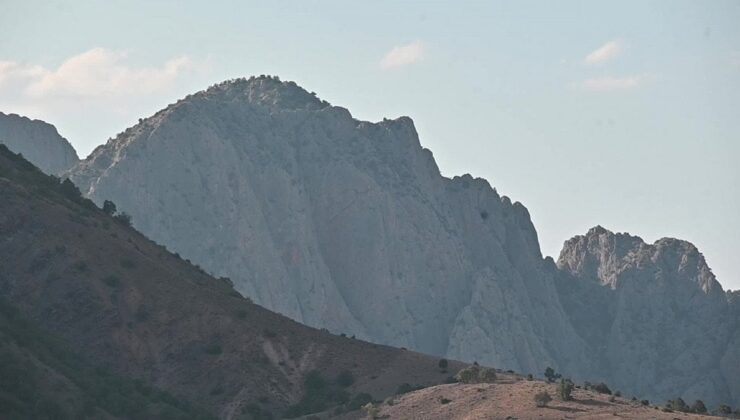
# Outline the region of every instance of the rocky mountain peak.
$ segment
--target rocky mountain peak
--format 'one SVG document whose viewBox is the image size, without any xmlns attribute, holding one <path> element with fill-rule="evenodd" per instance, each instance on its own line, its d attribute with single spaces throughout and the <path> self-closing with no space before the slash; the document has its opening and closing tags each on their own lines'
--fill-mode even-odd
<svg viewBox="0 0 740 420">
<path fill-rule="evenodd" d="M 329 107 L 329 103 L 318 98 L 316 93 L 307 91 L 292 81 L 282 81 L 276 76 L 262 75 L 257 77 L 231 79 L 212 86 L 207 89 L 192 96 L 211 100 L 243 101 L 283 110 L 317 110 Z"/>
<path fill-rule="evenodd" d="M 25 158 L 48 174 L 57 175 L 71 167 L 79 161 L 76 151 L 68 141 L 60 135 L 54 126 L 43 121 L 30 119 L 16 114 L 7 114 L 0 112 L 0 143 L 4 144 L 13 152 L 22 154 Z"/>
</svg>

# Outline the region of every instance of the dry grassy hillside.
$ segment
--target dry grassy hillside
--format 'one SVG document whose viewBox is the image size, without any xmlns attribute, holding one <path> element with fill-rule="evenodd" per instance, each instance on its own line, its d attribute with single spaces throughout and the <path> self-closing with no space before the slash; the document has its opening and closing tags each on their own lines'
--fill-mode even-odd
<svg viewBox="0 0 740 420">
<path fill-rule="evenodd" d="M 539 419 L 706 419 L 715 417 L 671 411 L 665 411 L 661 408 L 642 404 L 638 401 L 576 388 L 572 393 L 573 401 L 563 401 L 558 398 L 558 385 L 535 380 L 529 380 L 517 375 L 499 373 L 499 378 L 493 383 L 469 384 L 458 383 L 435 386 L 405 394 L 376 405 L 375 418 L 418 420 L 428 420 Z M 534 400 L 534 395 L 544 390 L 553 398 L 545 407 L 538 407 Z M 362 414 L 356 412 L 342 416 L 343 419 L 369 418 L 367 412 Z"/>
<path fill-rule="evenodd" d="M 108 215 L 83 198 L 73 186 L 42 174 L 27 162 L 0 145 L 0 295 L 33 322 L 70 343 L 72 348 L 88 361 L 125 376 L 143 381 L 204 407 L 223 418 L 268 418 L 281 415 L 293 404 L 292 414 L 337 406 L 357 406 L 367 395 L 380 400 L 394 393 L 401 383 L 428 385 L 442 382 L 451 374 L 438 368 L 436 359 L 413 352 L 376 345 L 309 328 L 250 303 L 234 291 L 227 279 L 215 279 Z M 307 399 L 305 381 L 312 378 Z M 450 373 L 462 366 L 451 362 Z"/>
</svg>

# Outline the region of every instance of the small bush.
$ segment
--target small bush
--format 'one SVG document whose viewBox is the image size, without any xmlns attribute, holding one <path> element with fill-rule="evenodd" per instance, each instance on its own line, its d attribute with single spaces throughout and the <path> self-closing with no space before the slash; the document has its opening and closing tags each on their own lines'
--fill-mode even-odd
<svg viewBox="0 0 740 420">
<path fill-rule="evenodd" d="M 444 405 L 449 403 L 453 401 L 452 400 L 442 397 L 439 400 L 440 404 Z"/>
<path fill-rule="evenodd" d="M 606 394 L 611 394 L 612 393 L 608 386 L 605 383 L 601 382 L 601 383 L 594 385 L 592 389 L 597 392 L 599 393 Z"/>
<path fill-rule="evenodd" d="M 448 365 L 448 360 L 443 358 L 438 361 L 438 367 L 441 369 L 447 369 Z"/>
<path fill-rule="evenodd" d="M 544 373 L 544 375 L 547 380 L 547 382 L 554 382 L 562 376 L 560 374 L 555 372 L 553 368 L 549 367 L 547 367 Z"/>
<path fill-rule="evenodd" d="M 645 406 L 649 406 L 649 400 L 645 399 L 640 401 L 641 405 Z"/>
<path fill-rule="evenodd" d="M 115 204 L 111 201 L 109 200 L 105 200 L 102 208 L 103 212 L 110 216 L 112 216 L 116 213 L 117 209 Z"/>
<path fill-rule="evenodd" d="M 397 387 L 395 394 L 400 395 L 405 394 L 412 391 L 413 387 L 408 383 L 403 383 Z"/>
<path fill-rule="evenodd" d="M 665 409 L 666 408 L 677 411 L 684 412 L 688 412 L 689 408 L 682 398 L 678 397 L 677 399 L 667 401 L 665 405 Z"/>
<path fill-rule="evenodd" d="M 545 407 L 552 399 L 550 395 L 546 391 L 542 391 L 537 393 L 534 395 L 534 400 L 538 408 L 539 407 Z"/>
<path fill-rule="evenodd" d="M 336 384 L 343 388 L 351 386 L 355 381 L 355 379 L 351 371 L 347 370 L 342 370 L 337 376 L 335 380 Z"/>
<path fill-rule="evenodd" d="M 559 384 L 558 390 L 559 396 L 561 400 L 566 401 L 572 400 L 571 394 L 574 388 L 574 383 L 569 379 L 561 379 L 560 386 Z"/>
<path fill-rule="evenodd" d="M 132 225 L 132 219 L 130 215 L 124 212 L 122 212 L 113 217 L 115 218 L 114 219 L 122 225 L 129 227 Z"/>
<path fill-rule="evenodd" d="M 468 384 L 477 383 L 480 371 L 479 366 L 473 365 L 468 367 L 464 368 L 458 372 L 456 378 L 459 382 Z"/>
<path fill-rule="evenodd" d="M 495 382 L 497 376 L 494 368 L 482 368 L 476 365 L 471 365 L 459 371 L 456 378 L 459 382 L 468 384 L 483 383 L 491 383 Z"/>
<path fill-rule="evenodd" d="M 692 406 L 691 409 L 692 412 L 702 414 L 707 412 L 706 406 L 705 405 L 702 400 L 696 400 Z"/>
</svg>

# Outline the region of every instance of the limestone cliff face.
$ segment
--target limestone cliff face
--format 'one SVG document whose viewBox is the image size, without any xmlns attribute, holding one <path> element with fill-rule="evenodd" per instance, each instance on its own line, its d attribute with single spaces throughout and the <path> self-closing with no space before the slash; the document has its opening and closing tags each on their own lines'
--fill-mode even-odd
<svg viewBox="0 0 740 420">
<path fill-rule="evenodd" d="M 113 199 L 121 209 L 132 214 L 135 226 L 149 236 L 218 275 L 231 277 L 239 291 L 261 304 L 307 324 L 399 346 L 536 373 L 548 364 L 583 373 L 584 344 L 571 328 L 558 301 L 551 272 L 540 253 L 536 233 L 524 206 L 501 196 L 484 181 L 467 176 L 450 179 L 441 176 L 430 151 L 421 147 L 412 121 L 407 117 L 375 123 L 354 120 L 348 111 L 319 100 L 296 85 L 269 78 L 230 81 L 181 100 L 101 147 L 69 173 L 73 181 L 93 200 Z"/>
<path fill-rule="evenodd" d="M 597 226 L 583 236 L 578 236 L 566 242 L 557 265 L 562 271 L 559 284 L 562 302 L 580 336 L 586 340 L 603 376 L 616 388 L 665 399 L 685 394 L 714 404 L 724 401 L 738 401 L 738 360 L 740 349 L 737 333 L 739 316 L 731 303 L 730 294 L 725 293 L 697 249 L 690 243 L 665 237 L 651 245 L 634 236 L 613 233 Z"/>
<path fill-rule="evenodd" d="M 11 151 L 21 154 L 45 173 L 53 175 L 57 175 L 67 170 L 77 163 L 79 159 L 74 149 L 68 141 L 59 135 L 54 125 L 38 120 L 34 120 L 14 114 L 5 114 L 0 111 L 0 143 L 5 144 Z"/>
<path fill-rule="evenodd" d="M 264 77 L 226 82 L 180 100 L 103 145 L 67 173 L 83 192 L 98 203 L 109 198 L 132 216 L 137 229 L 216 275 L 230 277 L 238 290 L 260 304 L 306 324 L 429 353 L 540 375 L 548 365 L 577 379 L 607 380 L 613 388 L 652 399 L 682 396 L 713 402 L 738 400 L 737 360 L 740 337 L 737 307 L 717 283 L 698 251 L 688 243 L 667 238 L 649 246 L 638 238 L 597 229 L 568 241 L 558 264 L 541 256 L 536 231 L 524 206 L 500 195 L 484 180 L 467 175 L 450 179 L 441 176 L 430 151 L 421 147 L 413 122 L 407 117 L 374 123 L 355 120 L 347 110 L 329 104 L 291 83 Z"/>
</svg>

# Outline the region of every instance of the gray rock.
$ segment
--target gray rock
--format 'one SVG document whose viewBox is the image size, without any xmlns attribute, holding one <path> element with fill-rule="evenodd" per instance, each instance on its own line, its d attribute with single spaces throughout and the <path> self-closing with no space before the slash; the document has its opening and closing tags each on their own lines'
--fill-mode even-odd
<svg viewBox="0 0 740 420">
<path fill-rule="evenodd" d="M 79 161 L 78 157 L 74 149 L 67 140 L 61 137 L 54 126 L 39 120 L 34 120 L 14 114 L 5 114 L 0 111 L 0 143 L 4 144 L 13 152 L 22 154 L 25 158 L 47 174 L 57 175 L 69 169 Z"/>
<path fill-rule="evenodd" d="M 558 261 L 558 267 L 562 270 L 558 285 L 564 307 L 580 336 L 584 338 L 597 361 L 600 374 L 613 389 L 627 389 L 639 395 L 651 395 L 659 401 L 684 396 L 701 399 L 713 406 L 719 403 L 738 403 L 740 343 L 737 336 L 739 315 L 733 308 L 729 298 L 715 278 L 700 252 L 691 243 L 671 238 L 663 238 L 650 245 L 630 234 L 614 233 L 597 226 L 583 236 L 578 236 L 566 242 Z"/>
<path fill-rule="evenodd" d="M 653 399 L 682 394 L 687 398 L 700 396 L 708 402 L 737 400 L 736 352 L 730 340 L 738 340 L 737 311 L 732 315 L 728 299 L 695 248 L 684 242 L 665 239 L 651 246 L 629 235 L 614 235 L 600 227 L 567 243 L 558 265 L 541 255 L 536 232 L 525 207 L 500 195 L 484 180 L 467 175 L 451 179 L 441 176 L 430 151 L 421 146 L 412 121 L 406 117 L 374 123 L 355 120 L 346 109 L 329 105 L 290 82 L 264 77 L 229 81 L 187 97 L 139 123 L 99 148 L 67 173 L 86 195 L 98 203 L 109 198 L 132 216 L 136 228 L 214 274 L 231 278 L 238 290 L 260 304 L 306 324 L 375 341 L 537 375 L 548 365 L 574 378 L 608 380 L 611 387 Z"/>
</svg>

